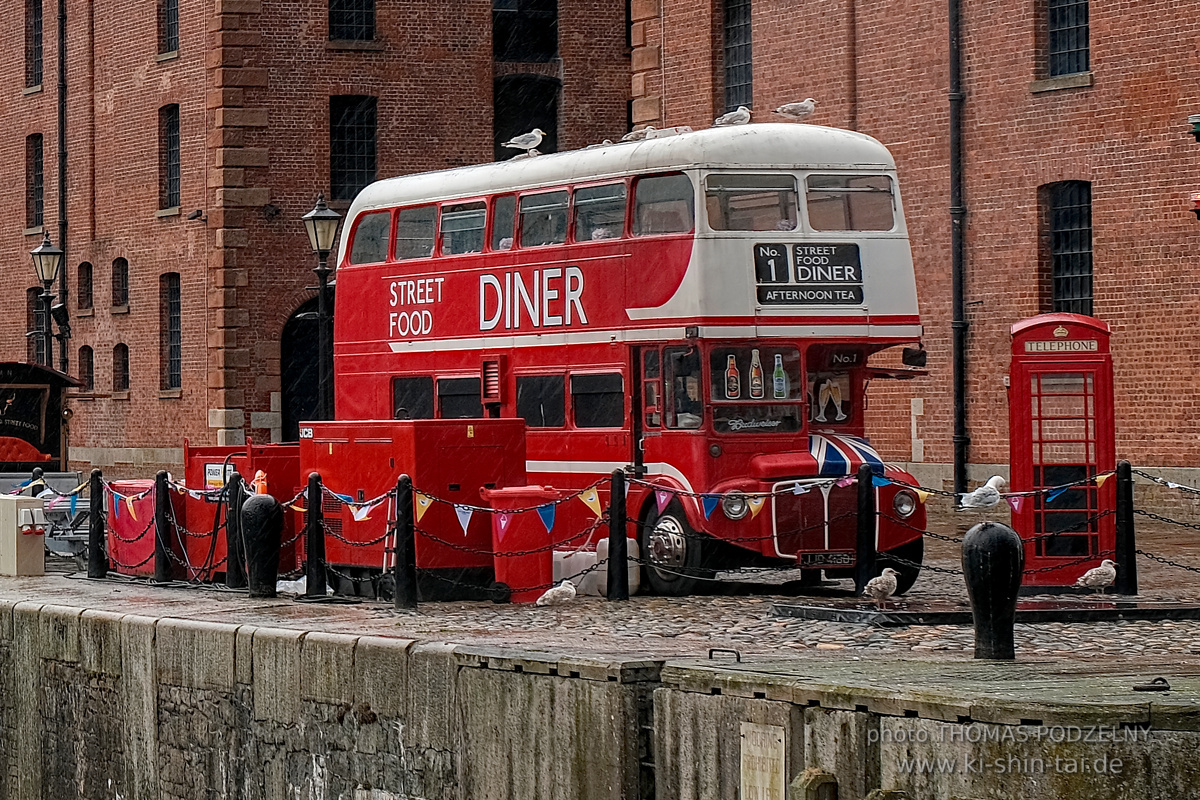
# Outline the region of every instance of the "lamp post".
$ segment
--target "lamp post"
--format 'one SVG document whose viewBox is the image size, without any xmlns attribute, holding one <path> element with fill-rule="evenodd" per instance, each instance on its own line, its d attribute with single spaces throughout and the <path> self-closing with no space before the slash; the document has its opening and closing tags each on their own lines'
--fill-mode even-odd
<svg viewBox="0 0 1200 800">
<path fill-rule="evenodd" d="M 314 270 L 318 279 L 318 417 L 323 420 L 333 419 L 332 372 L 332 340 L 329 329 L 329 307 L 327 297 L 328 278 L 332 270 L 326 265 L 336 237 L 341 218 L 337 212 L 327 207 L 323 193 L 318 196 L 315 207 L 302 218 L 306 228 L 312 250 L 318 255 L 319 264 Z"/>
<path fill-rule="evenodd" d="M 44 238 L 41 244 L 31 252 L 35 271 L 43 286 L 42 300 L 44 305 L 43 330 L 45 353 L 45 366 L 52 367 L 53 360 L 52 355 L 51 307 L 54 297 L 51 288 L 58 274 L 63 257 L 63 251 L 51 243 L 48 233 L 44 233 Z"/>
</svg>

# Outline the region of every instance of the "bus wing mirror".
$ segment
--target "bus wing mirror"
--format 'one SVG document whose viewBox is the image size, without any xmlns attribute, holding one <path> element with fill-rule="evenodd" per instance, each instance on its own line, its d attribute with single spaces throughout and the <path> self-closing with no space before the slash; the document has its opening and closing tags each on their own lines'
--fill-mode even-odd
<svg viewBox="0 0 1200 800">
<path fill-rule="evenodd" d="M 902 363 L 907 366 L 911 367 L 924 368 L 927 362 L 927 351 L 921 346 L 916 347 L 907 347 L 902 350 Z"/>
</svg>

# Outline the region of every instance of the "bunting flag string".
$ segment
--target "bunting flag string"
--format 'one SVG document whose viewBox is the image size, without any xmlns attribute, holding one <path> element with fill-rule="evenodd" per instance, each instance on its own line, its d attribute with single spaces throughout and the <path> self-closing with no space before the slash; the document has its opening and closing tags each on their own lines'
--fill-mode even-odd
<svg viewBox="0 0 1200 800">
<path fill-rule="evenodd" d="M 704 516 L 708 520 L 720 502 L 720 496 L 712 494 L 704 494 L 701 498 Z"/>
<path fill-rule="evenodd" d="M 592 487 L 583 492 L 579 497 L 593 512 L 598 517 L 602 515 L 602 507 L 596 489 Z"/>
<path fill-rule="evenodd" d="M 500 512 L 497 514 L 498 534 L 498 540 L 502 543 L 506 534 L 512 518 L 512 514 L 508 512 Z"/>
<path fill-rule="evenodd" d="M 551 503 L 537 508 L 537 511 L 548 533 L 552 531 L 555 524 L 556 508 L 555 504 Z"/>
<path fill-rule="evenodd" d="M 468 528 L 474 512 L 474 508 L 466 505 L 455 504 L 454 507 L 459 523 L 463 530 L 464 536 L 468 534 Z"/>
</svg>

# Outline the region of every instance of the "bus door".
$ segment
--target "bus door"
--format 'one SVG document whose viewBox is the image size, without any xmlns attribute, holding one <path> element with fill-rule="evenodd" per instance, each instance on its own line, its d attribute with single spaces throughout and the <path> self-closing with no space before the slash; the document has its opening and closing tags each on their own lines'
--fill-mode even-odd
<svg viewBox="0 0 1200 800">
<path fill-rule="evenodd" d="M 1025 585 L 1070 586 L 1083 572 L 1112 556 L 1115 546 L 1115 517 L 1103 511 L 1115 507 L 1115 480 L 1099 487 L 1092 478 L 1115 467 L 1115 448 L 1112 359 L 1109 350 L 1109 328 L 1105 323 L 1081 315 L 1057 313 L 1038 316 L 1012 325 L 1013 355 L 1010 383 L 1010 440 L 1011 490 L 1038 492 L 1014 500 L 1013 525 L 1026 542 Z"/>
</svg>

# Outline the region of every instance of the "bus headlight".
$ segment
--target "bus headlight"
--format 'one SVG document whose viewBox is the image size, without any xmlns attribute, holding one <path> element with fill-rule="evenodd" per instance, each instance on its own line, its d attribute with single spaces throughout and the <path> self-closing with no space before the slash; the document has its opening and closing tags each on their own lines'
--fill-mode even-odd
<svg viewBox="0 0 1200 800">
<path fill-rule="evenodd" d="M 893 507 L 896 513 L 900 518 L 905 519 L 911 516 L 915 512 L 917 505 L 917 499 L 910 491 L 902 490 L 896 493 L 893 500 Z"/>
<path fill-rule="evenodd" d="M 745 517 L 749 511 L 749 507 L 745 493 L 734 490 L 726 493 L 722 498 L 721 504 L 723 512 L 728 519 L 735 520 L 739 520 Z"/>
</svg>

